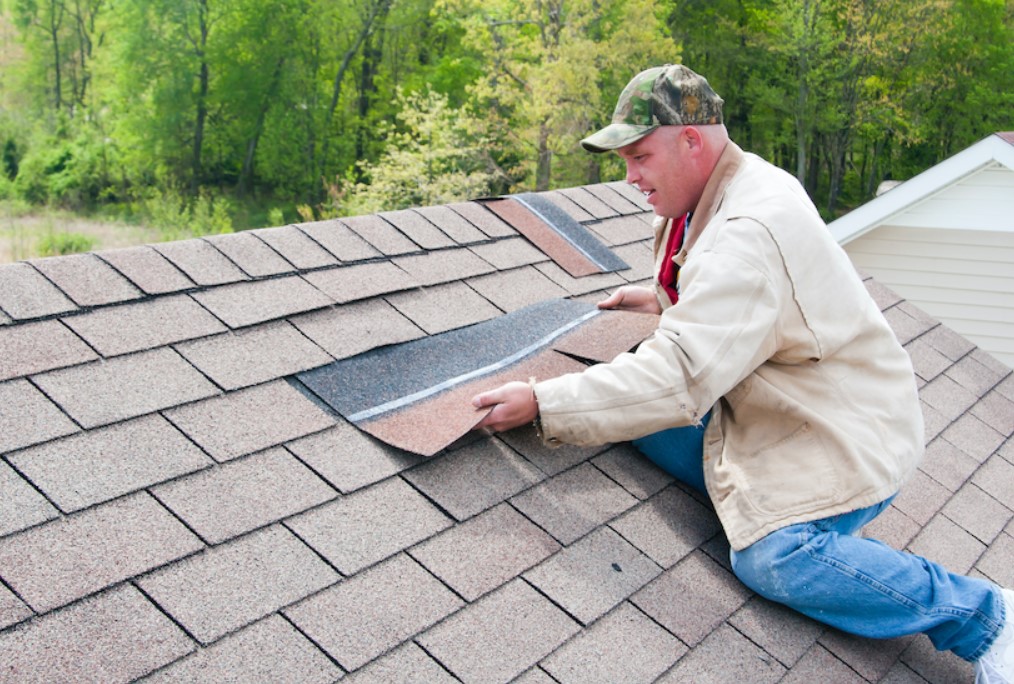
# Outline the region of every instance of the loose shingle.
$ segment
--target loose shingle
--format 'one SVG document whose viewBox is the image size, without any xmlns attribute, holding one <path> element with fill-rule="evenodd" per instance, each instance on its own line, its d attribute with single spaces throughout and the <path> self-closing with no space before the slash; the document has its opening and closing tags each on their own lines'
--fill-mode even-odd
<svg viewBox="0 0 1014 684">
<path fill-rule="evenodd" d="M 345 670 L 355 670 L 458 609 L 463 604 L 447 588 L 406 555 L 400 555 L 327 590 L 285 611 L 285 615 L 303 632 L 335 659 Z"/>
<path fill-rule="evenodd" d="M 425 250 L 435 250 L 453 246 L 455 243 L 443 232 L 419 213 L 410 209 L 380 213 L 378 216 L 396 227 L 414 242 Z"/>
<path fill-rule="evenodd" d="M 412 277 L 389 261 L 382 261 L 348 266 L 309 273 L 303 275 L 308 282 L 340 304 L 351 302 L 418 286 Z"/>
<path fill-rule="evenodd" d="M 4 492 L 0 499 L 0 536 L 8 534 L 57 517 L 58 511 L 39 493 L 4 461 L 0 460 L 0 491 Z"/>
<path fill-rule="evenodd" d="M 449 526 L 450 520 L 403 481 L 395 477 L 289 520 L 286 524 L 302 539 L 346 575 L 351 575 L 366 567 L 385 559 Z"/>
<path fill-rule="evenodd" d="M 260 229 L 251 231 L 252 235 L 263 241 L 299 270 L 318 268 L 335 265 L 338 261 L 335 257 L 293 225 L 283 227 Z"/>
<path fill-rule="evenodd" d="M 418 251 L 419 247 L 393 226 L 376 215 L 365 215 L 353 217 L 344 217 L 340 220 L 380 252 L 387 256 L 399 255 Z"/>
<path fill-rule="evenodd" d="M 63 293 L 29 264 L 25 263 L 0 265 L 0 308 L 13 319 L 18 320 L 35 318 L 73 311 L 78 307 Z"/>
<path fill-rule="evenodd" d="M 180 682 L 234 682 L 240 684 L 247 682 L 290 682 L 304 684 L 330 684 L 341 677 L 341 670 L 306 638 L 280 616 L 270 616 L 159 672 L 144 680 L 146 684 L 170 684 Z"/>
<path fill-rule="evenodd" d="M 384 300 L 370 300 L 348 304 L 338 308 L 328 309 L 298 316 L 290 320 L 301 332 L 337 359 L 342 359 L 383 346 L 397 344 L 424 336 L 424 332 Z"/>
<path fill-rule="evenodd" d="M 226 256 L 247 274 L 253 277 L 263 277 L 291 273 L 294 269 L 293 265 L 288 262 L 274 250 L 264 241 L 255 236 L 253 231 L 246 232 L 206 236 L 205 239 Z M 309 242 L 308 238 L 302 237 Z"/>
<path fill-rule="evenodd" d="M 16 629 L 0 634 L 0 678 L 6 681 L 63 682 L 106 684 L 132 681 L 192 651 L 195 645 L 173 622 L 149 602 L 133 586 L 127 585 L 85 601 Z"/>
<path fill-rule="evenodd" d="M 339 579 L 337 573 L 290 533 L 280 526 L 273 526 L 238 539 L 152 573 L 138 581 L 141 589 L 203 644 L 208 644 L 227 634 L 329 586 Z"/>
<path fill-rule="evenodd" d="M 82 315 L 65 317 L 63 321 L 104 356 L 108 357 L 152 348 L 221 332 L 226 329 L 219 321 L 187 295 L 165 296 L 144 302 L 96 310 Z"/>
<path fill-rule="evenodd" d="M 139 246 L 100 251 L 97 255 L 116 269 L 145 293 L 151 295 L 163 294 L 194 288 L 196 284 L 161 254 L 150 246 Z"/>
<path fill-rule="evenodd" d="M 659 575 L 661 568 L 609 528 L 600 528 L 532 569 L 524 573 L 523 577 L 584 625 L 588 625 L 612 609 L 650 581 Z"/>
<path fill-rule="evenodd" d="M 611 524 L 612 528 L 663 567 L 669 568 L 690 553 L 702 543 L 721 531 L 721 526 L 714 511 L 699 503 L 690 495 L 675 487 L 669 487 L 625 514 Z"/>
<path fill-rule="evenodd" d="M 515 497 L 511 501 L 521 512 L 564 544 L 568 545 L 600 525 L 635 505 L 637 500 L 589 464 L 585 463 Z"/>
<path fill-rule="evenodd" d="M 466 218 L 475 218 L 480 221 L 479 228 L 488 228 L 502 234 L 504 230 L 501 226 L 487 222 L 475 215 L 462 217 L 461 212 L 456 212 L 445 206 L 431 206 L 414 209 L 420 214 L 436 225 L 454 241 L 459 244 L 465 245 L 485 241 L 490 234 L 478 229 Z M 463 212 L 468 213 L 467 208 Z"/>
<path fill-rule="evenodd" d="M 328 306 L 333 303 L 330 298 L 298 276 L 289 276 L 276 279 L 247 283 L 228 285 L 196 293 L 195 298 L 231 328 L 238 328 Z"/>
<path fill-rule="evenodd" d="M 501 504 L 420 544 L 408 553 L 467 600 L 472 601 L 500 586 L 559 550 L 559 544 L 507 504 Z"/>
<path fill-rule="evenodd" d="M 107 264 L 93 254 L 77 254 L 73 255 L 34 260 L 32 264 L 76 303 L 81 306 L 92 306 L 115 303 L 139 298 L 143 295 L 137 288 Z"/>
<path fill-rule="evenodd" d="M 246 280 L 247 276 L 236 266 L 210 243 L 202 239 L 192 239 L 183 241 L 159 243 L 152 246 L 199 286 L 214 286 Z"/>
<path fill-rule="evenodd" d="M 334 419 L 282 380 L 167 411 L 165 416 L 218 461 L 225 461 L 322 430 L 334 424 Z"/>
<path fill-rule="evenodd" d="M 417 642 L 462 681 L 487 683 L 508 682 L 543 658 L 580 630 L 579 625 L 523 581 L 516 580 L 465 608 L 417 638 Z"/>
<path fill-rule="evenodd" d="M 393 259 L 394 264 L 411 275 L 420 286 L 427 286 L 463 279 L 492 272 L 494 268 L 471 251 L 463 248 L 457 248 L 430 252 L 425 254 L 402 257 Z"/>
<path fill-rule="evenodd" d="M 388 301 L 403 314 L 428 333 L 432 335 L 491 319 L 499 315 L 500 311 L 464 283 L 456 282 L 425 289 L 395 294 L 388 297 Z"/>
<path fill-rule="evenodd" d="M 285 450 L 276 448 L 197 473 L 154 488 L 152 493 L 209 544 L 215 544 L 306 510 L 334 498 L 338 494 Z"/>
<path fill-rule="evenodd" d="M 299 224 L 296 227 L 335 256 L 342 262 L 346 263 L 368 259 L 380 256 L 380 252 L 373 247 L 344 224 L 336 220 L 328 220 L 319 222 Z"/>
<path fill-rule="evenodd" d="M 11 461 L 65 512 L 72 512 L 208 466 L 214 462 L 157 413 L 21 451 L 11 456 Z"/>
<path fill-rule="evenodd" d="M 332 362 L 333 358 L 288 323 L 280 321 L 245 330 L 235 331 L 213 337 L 177 345 L 176 350 L 218 385 L 228 391 L 280 378 Z"/>
<path fill-rule="evenodd" d="M 695 551 L 632 597 L 630 601 L 687 644 L 694 647 L 746 602 L 752 593 L 729 572 L 699 551 Z"/>
<path fill-rule="evenodd" d="M 292 442 L 286 445 L 296 456 L 332 485 L 345 494 L 382 480 L 420 462 L 420 457 L 390 447 L 364 433 L 341 419 L 333 428 Z"/>
<path fill-rule="evenodd" d="M 0 383 L 0 453 L 6 452 L 76 432 L 79 428 L 45 396 L 26 380 L 21 379 Z"/>
<path fill-rule="evenodd" d="M 497 440 L 481 440 L 432 460 L 406 473 L 406 478 L 458 520 L 464 520 L 503 501 L 507 498 L 529 487 L 543 478 L 542 473 Z"/>
<path fill-rule="evenodd" d="M 613 684 L 617 682 L 628 684 L 651 684 L 687 651 L 686 646 L 628 603 L 624 603 L 545 659 L 541 666 L 550 673 L 555 681 L 565 684 Z"/>
<path fill-rule="evenodd" d="M 0 540 L 0 576 L 34 609 L 41 612 L 61 606 L 198 550 L 203 546 L 198 539 L 147 494 L 140 493 L 34 528 L 21 534 Z"/>
<path fill-rule="evenodd" d="M 0 326 L 0 381 L 20 377 L 93 360 L 98 357 L 92 349 L 63 325 L 56 321 L 44 321 L 16 326 Z"/>
<path fill-rule="evenodd" d="M 77 421 L 88 428 L 100 426 L 213 395 L 216 391 L 213 385 L 176 353 L 166 347 L 38 375 L 32 379 Z"/>
</svg>

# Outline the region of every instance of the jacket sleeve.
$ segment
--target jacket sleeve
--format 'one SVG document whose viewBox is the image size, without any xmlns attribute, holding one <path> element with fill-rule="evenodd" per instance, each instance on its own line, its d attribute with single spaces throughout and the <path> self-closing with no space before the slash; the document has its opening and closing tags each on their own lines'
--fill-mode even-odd
<svg viewBox="0 0 1014 684">
<path fill-rule="evenodd" d="M 679 303 L 663 311 L 657 332 L 633 353 L 622 354 L 608 364 L 595 365 L 583 372 L 546 380 L 535 385 L 544 439 L 551 444 L 564 443 L 590 445 L 634 439 L 663 429 L 697 423 L 719 398 L 775 353 L 778 345 L 775 330 L 785 289 L 780 277 L 771 278 L 768 260 L 711 250 L 693 256 L 680 275 L 683 289 Z M 761 251 L 775 249 L 769 242 Z"/>
</svg>

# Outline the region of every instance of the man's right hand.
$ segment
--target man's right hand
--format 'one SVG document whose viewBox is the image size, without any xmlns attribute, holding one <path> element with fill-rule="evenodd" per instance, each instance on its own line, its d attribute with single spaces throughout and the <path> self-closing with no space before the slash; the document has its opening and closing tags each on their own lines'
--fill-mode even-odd
<svg viewBox="0 0 1014 684">
<path fill-rule="evenodd" d="M 608 297 L 597 304 L 599 309 L 614 309 L 656 314 L 661 314 L 661 306 L 655 294 L 651 289 L 642 286 L 626 285 L 619 288 Z"/>
</svg>

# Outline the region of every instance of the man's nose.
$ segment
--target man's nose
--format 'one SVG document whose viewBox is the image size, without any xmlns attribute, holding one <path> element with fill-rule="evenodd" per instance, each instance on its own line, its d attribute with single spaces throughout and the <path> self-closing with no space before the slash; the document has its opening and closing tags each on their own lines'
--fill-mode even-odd
<svg viewBox="0 0 1014 684">
<path fill-rule="evenodd" d="M 626 183 L 633 185 L 637 185 L 640 177 L 633 165 L 628 162 L 626 164 Z"/>
</svg>

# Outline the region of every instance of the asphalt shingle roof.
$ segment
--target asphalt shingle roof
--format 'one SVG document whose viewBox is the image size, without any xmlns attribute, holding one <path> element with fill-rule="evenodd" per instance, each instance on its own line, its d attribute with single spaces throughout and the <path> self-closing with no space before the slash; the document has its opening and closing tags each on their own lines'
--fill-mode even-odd
<svg viewBox="0 0 1014 684">
<path fill-rule="evenodd" d="M 534 303 L 563 296 L 595 301 L 617 285 L 651 278 L 650 214 L 640 195 L 620 182 L 541 193 L 538 198 L 587 229 L 631 268 L 574 277 L 484 202 L 467 202 L 0 266 L 0 681 L 91 681 L 506 682 L 970 682 L 971 666 L 933 651 L 924 637 L 875 642 L 839 633 L 756 596 L 731 575 L 726 539 L 708 502 L 654 467 L 627 444 L 549 450 L 527 428 L 496 436 L 472 434 L 429 459 L 395 449 L 359 431 L 293 381 L 294 376 L 371 350 L 493 320 Z M 1014 374 L 1001 364 L 873 280 L 866 284 L 914 360 L 926 421 L 927 456 L 917 475 L 867 533 L 966 571 L 1014 587 Z"/>
</svg>

